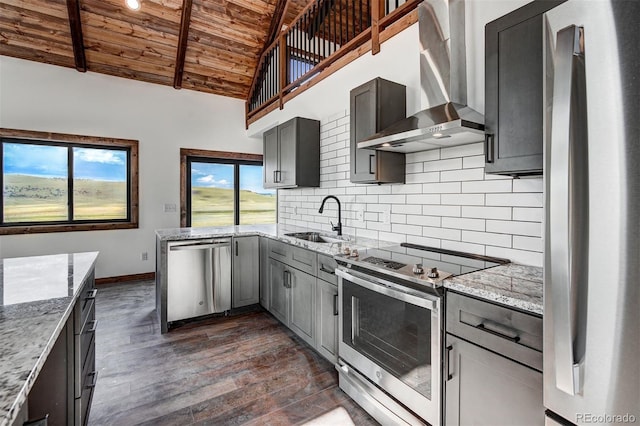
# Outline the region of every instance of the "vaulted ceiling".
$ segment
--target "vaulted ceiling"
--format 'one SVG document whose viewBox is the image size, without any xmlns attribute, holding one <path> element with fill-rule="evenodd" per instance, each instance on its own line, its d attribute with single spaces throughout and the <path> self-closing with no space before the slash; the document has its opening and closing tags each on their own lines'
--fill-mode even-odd
<svg viewBox="0 0 640 426">
<path fill-rule="evenodd" d="M 141 8 L 134 12 L 125 5 L 125 0 L 0 0 L 0 55 L 4 55 L 143 81 L 239 98 L 246 99 L 260 55 L 270 36 L 277 32 L 279 23 L 290 24 L 310 0 L 141 0 Z M 284 19 L 279 20 L 284 10 Z"/>
</svg>

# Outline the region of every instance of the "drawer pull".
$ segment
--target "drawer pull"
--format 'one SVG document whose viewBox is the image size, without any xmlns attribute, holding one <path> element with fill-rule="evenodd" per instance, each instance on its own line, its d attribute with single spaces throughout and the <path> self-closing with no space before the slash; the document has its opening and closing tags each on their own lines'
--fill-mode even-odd
<svg viewBox="0 0 640 426">
<path fill-rule="evenodd" d="M 475 326 L 478 329 L 489 333 L 497 336 L 504 339 L 517 343 L 520 341 L 520 337 L 517 331 L 508 328 L 499 324 L 494 323 L 489 321 L 485 321 Z"/>
<path fill-rule="evenodd" d="M 451 361 L 450 359 L 450 355 L 453 349 L 453 345 L 448 345 L 446 348 L 446 361 L 447 361 L 446 365 L 447 381 L 448 381 L 454 378 L 450 371 L 450 365 Z"/>
<path fill-rule="evenodd" d="M 87 296 L 85 299 L 86 300 L 90 300 L 95 299 L 98 291 L 97 289 L 93 289 L 93 290 L 88 291 Z"/>
<path fill-rule="evenodd" d="M 335 270 L 330 270 L 325 268 L 324 265 L 321 265 L 320 267 L 320 271 L 326 273 L 333 275 L 335 275 Z"/>
<path fill-rule="evenodd" d="M 98 378 L 98 372 L 99 371 L 95 370 L 87 375 L 92 376 L 93 376 L 93 378 L 92 382 L 84 386 L 88 389 L 93 388 L 96 386 Z"/>
<path fill-rule="evenodd" d="M 334 316 L 338 316 L 339 315 L 338 306 L 338 295 L 336 292 L 333 297 L 333 314 Z"/>
<path fill-rule="evenodd" d="M 91 328 L 87 330 L 87 333 L 93 333 L 95 332 L 97 328 L 98 320 L 93 320 L 92 323 Z"/>
</svg>

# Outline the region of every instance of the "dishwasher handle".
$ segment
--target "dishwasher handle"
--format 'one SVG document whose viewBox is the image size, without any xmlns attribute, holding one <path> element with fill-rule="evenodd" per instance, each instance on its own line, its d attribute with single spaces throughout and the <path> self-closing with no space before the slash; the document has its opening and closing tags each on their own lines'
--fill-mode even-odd
<svg viewBox="0 0 640 426">
<path fill-rule="evenodd" d="M 230 241 L 225 240 L 220 242 L 213 242 L 199 243 L 180 245 L 170 247 L 170 251 L 193 250 L 198 250 L 214 248 L 218 248 L 228 246 L 230 246 Z"/>
</svg>

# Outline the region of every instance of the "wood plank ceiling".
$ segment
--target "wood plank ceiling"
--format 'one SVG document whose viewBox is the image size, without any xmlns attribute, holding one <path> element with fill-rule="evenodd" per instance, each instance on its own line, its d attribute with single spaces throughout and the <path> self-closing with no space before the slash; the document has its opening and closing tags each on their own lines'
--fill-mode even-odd
<svg viewBox="0 0 640 426">
<path fill-rule="evenodd" d="M 141 8 L 134 12 L 125 5 L 125 0 L 0 0 L 0 55 L 9 56 L 83 70 L 83 62 L 86 70 L 126 78 L 237 98 L 246 99 L 260 55 L 271 34 L 279 23 L 290 24 L 309 0 L 141 0 Z M 279 11 L 285 11 L 284 19 L 274 15 L 279 3 Z M 80 20 L 74 19 L 78 10 Z"/>
</svg>

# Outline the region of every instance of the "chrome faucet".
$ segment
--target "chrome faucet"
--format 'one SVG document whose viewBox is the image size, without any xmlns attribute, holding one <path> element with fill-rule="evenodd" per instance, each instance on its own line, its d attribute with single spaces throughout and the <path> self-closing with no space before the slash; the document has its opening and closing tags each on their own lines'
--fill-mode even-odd
<svg viewBox="0 0 640 426">
<path fill-rule="evenodd" d="M 342 235 L 341 209 L 341 204 L 338 198 L 332 195 L 328 195 L 322 200 L 321 205 L 318 212 L 321 214 L 323 213 L 324 206 L 327 199 L 333 199 L 337 202 L 338 206 L 338 221 L 336 225 L 333 224 L 333 222 L 330 222 L 332 226 L 332 231 L 337 231 L 337 235 L 340 236 Z"/>
</svg>

